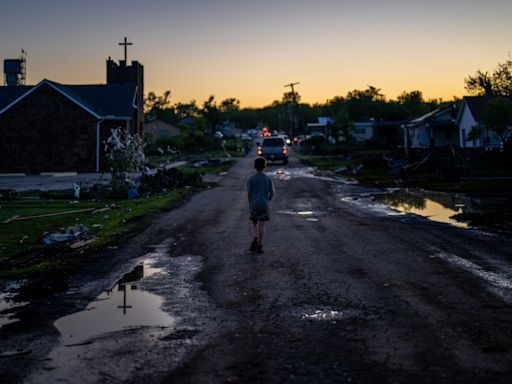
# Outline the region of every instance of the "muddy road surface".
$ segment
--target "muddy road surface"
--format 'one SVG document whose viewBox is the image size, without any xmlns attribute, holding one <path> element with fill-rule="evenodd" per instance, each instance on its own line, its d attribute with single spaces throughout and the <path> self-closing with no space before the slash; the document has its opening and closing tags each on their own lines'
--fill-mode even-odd
<svg viewBox="0 0 512 384">
<path fill-rule="evenodd" d="M 26 304 L 18 321 L 0 328 L 2 382 L 52 383 L 143 382 L 200 383 L 510 383 L 512 369 L 512 240 L 483 230 L 460 228 L 394 212 L 368 198 L 378 190 L 313 176 L 293 156 L 288 166 L 270 165 L 267 170 L 273 178 L 276 189 L 263 254 L 249 253 L 250 237 L 245 181 L 252 172 L 252 158 L 240 159 L 227 175 L 217 177 L 218 186 L 196 194 L 184 206 L 163 215 L 142 233 L 116 250 L 106 250 L 103 264 L 93 266 L 72 279 L 70 289 L 43 302 Z"/>
</svg>

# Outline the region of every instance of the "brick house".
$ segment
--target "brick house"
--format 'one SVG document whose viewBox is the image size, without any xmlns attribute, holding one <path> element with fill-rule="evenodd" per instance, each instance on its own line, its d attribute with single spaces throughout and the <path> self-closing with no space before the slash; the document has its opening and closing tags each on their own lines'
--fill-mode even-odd
<svg viewBox="0 0 512 384">
<path fill-rule="evenodd" d="M 125 127 L 132 133 L 142 134 L 143 122 L 143 66 L 134 61 L 130 67 L 123 61 L 118 65 L 109 58 L 107 62 L 107 84 L 89 85 L 64 85 L 46 79 L 34 86 L 5 86 L 0 88 L 0 172 L 7 173 L 14 172 L 18 173 L 37 174 L 41 172 L 98 172 L 106 170 L 103 159 L 104 143 L 112 128 Z"/>
</svg>

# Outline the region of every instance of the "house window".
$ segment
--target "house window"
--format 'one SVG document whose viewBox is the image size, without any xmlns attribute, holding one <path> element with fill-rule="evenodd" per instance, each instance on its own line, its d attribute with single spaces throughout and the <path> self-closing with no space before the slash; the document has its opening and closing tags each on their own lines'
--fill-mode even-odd
<svg viewBox="0 0 512 384">
<path fill-rule="evenodd" d="M 356 127 L 354 130 L 355 133 L 358 134 L 366 134 L 366 129 L 361 127 Z"/>
<path fill-rule="evenodd" d="M 462 139 L 462 147 L 466 147 L 466 129 L 462 129 L 462 135 L 461 133 Z"/>
</svg>

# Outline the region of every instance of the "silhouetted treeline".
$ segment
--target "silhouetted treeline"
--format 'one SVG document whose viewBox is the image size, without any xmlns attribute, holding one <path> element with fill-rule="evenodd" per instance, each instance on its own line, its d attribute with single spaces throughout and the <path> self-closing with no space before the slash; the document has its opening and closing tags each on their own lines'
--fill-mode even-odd
<svg viewBox="0 0 512 384">
<path fill-rule="evenodd" d="M 282 100 L 277 100 L 269 105 L 258 108 L 241 108 L 238 99 L 230 98 L 217 103 L 213 95 L 200 106 L 193 100 L 188 103 L 177 103 L 172 106 L 169 100 L 170 92 L 165 92 L 163 96 L 157 96 L 151 92 L 146 99 L 146 117 L 153 116 L 177 125 L 187 119 L 202 120 L 210 129 L 214 130 L 225 121 L 236 123 L 238 127 L 244 130 L 254 128 L 260 125 L 265 125 L 274 130 L 285 130 L 290 118 L 296 119 L 297 126 L 303 126 L 308 123 L 317 121 L 318 116 L 336 117 L 341 114 L 346 115 L 352 121 L 365 121 L 372 119 L 379 121 L 401 121 L 425 114 L 439 107 L 443 100 L 425 100 L 421 91 L 404 92 L 395 100 L 386 98 L 379 89 L 369 85 L 366 89 L 349 91 L 345 96 L 336 96 L 322 104 L 294 103 L 285 94 Z M 300 100 L 298 93 L 295 100 Z"/>
</svg>

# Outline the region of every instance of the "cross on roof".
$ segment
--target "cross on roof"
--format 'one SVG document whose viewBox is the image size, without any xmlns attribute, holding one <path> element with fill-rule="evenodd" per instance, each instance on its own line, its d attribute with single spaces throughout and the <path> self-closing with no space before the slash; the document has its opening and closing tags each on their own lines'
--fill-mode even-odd
<svg viewBox="0 0 512 384">
<path fill-rule="evenodd" d="M 124 58 L 126 65 L 127 63 L 127 46 L 129 45 L 133 45 L 133 43 L 127 41 L 127 37 L 124 37 L 124 42 L 118 43 L 118 45 L 123 46 L 124 46 Z"/>
</svg>

